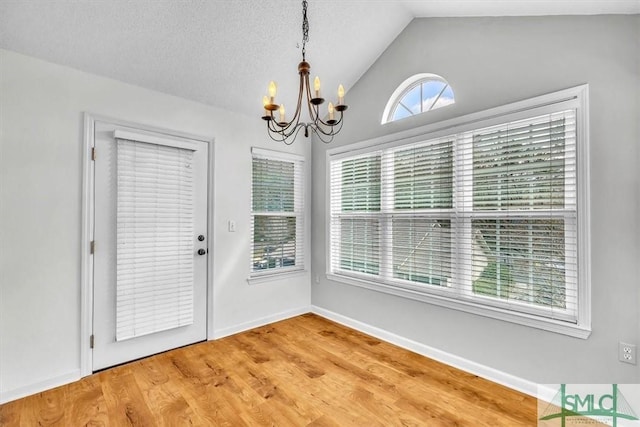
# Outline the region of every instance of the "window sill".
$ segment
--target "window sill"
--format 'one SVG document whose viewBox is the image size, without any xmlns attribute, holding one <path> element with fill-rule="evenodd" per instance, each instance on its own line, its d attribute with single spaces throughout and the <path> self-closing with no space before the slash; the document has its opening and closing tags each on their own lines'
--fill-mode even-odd
<svg viewBox="0 0 640 427">
<path fill-rule="evenodd" d="M 277 271 L 259 274 L 251 276 L 247 279 L 248 285 L 255 285 L 268 282 L 272 282 L 277 280 L 286 279 L 291 277 L 302 276 L 307 273 L 307 269 L 294 269 L 290 270 L 282 271 Z"/>
<path fill-rule="evenodd" d="M 478 315 L 566 335 L 582 339 L 587 339 L 591 333 L 590 327 L 578 324 L 574 324 L 558 320 L 541 317 L 525 313 L 520 313 L 467 301 L 463 301 L 440 295 L 436 295 L 423 291 L 412 290 L 361 278 L 332 273 L 327 273 L 327 279 L 338 282 L 371 290 L 440 306 Z"/>
</svg>

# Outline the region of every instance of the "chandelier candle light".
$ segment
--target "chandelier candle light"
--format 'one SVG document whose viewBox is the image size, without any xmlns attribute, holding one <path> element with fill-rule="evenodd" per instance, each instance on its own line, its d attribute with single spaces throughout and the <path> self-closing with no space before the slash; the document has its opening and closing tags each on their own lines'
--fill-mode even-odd
<svg viewBox="0 0 640 427">
<path fill-rule="evenodd" d="M 283 104 L 278 105 L 275 101 L 277 90 L 276 82 L 270 81 L 268 88 L 268 96 L 263 97 L 264 115 L 262 119 L 266 121 L 269 136 L 274 140 L 290 145 L 295 139 L 300 130 L 304 127 L 304 135 L 308 138 L 310 130 L 316 134 L 320 140 L 326 143 L 332 142 L 334 136 L 341 130 L 343 122 L 343 112 L 349 107 L 344 102 L 344 88 L 340 84 L 338 88 L 338 101 L 336 105 L 329 102 L 327 108 L 328 117 L 325 122 L 320 116 L 320 106 L 326 100 L 320 96 L 320 77 L 314 77 L 313 97 L 309 79 L 310 64 L 306 60 L 306 44 L 309 39 L 309 25 L 307 15 L 307 0 L 302 0 L 303 16 L 302 30 L 303 36 L 302 43 L 302 60 L 297 67 L 300 78 L 299 91 L 295 113 L 290 121 L 286 121 L 286 112 Z M 302 104 L 303 97 L 305 99 L 311 122 L 301 122 Z M 278 111 L 278 119 L 273 115 L 276 110 Z M 338 119 L 335 118 L 336 112 L 340 113 Z"/>
</svg>

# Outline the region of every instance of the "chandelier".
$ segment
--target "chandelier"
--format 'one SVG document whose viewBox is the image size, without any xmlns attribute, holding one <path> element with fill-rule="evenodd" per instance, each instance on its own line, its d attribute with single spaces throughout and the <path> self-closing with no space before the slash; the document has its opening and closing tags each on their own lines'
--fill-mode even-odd
<svg viewBox="0 0 640 427">
<path fill-rule="evenodd" d="M 344 88 L 340 84 L 338 88 L 338 101 L 335 105 L 329 101 L 326 112 L 326 120 L 321 119 L 320 105 L 326 101 L 320 94 L 320 79 L 315 76 L 313 93 L 310 86 L 309 75 L 310 65 L 306 60 L 306 44 L 309 39 L 309 25 L 307 15 L 307 0 L 302 0 L 303 11 L 302 34 L 302 62 L 298 64 L 299 82 L 299 93 L 295 112 L 290 121 L 286 120 L 284 104 L 275 104 L 277 88 L 275 82 L 271 81 L 268 87 L 268 96 L 263 97 L 264 114 L 261 118 L 266 121 L 269 136 L 274 140 L 289 145 L 294 141 L 300 131 L 304 128 L 304 136 L 309 137 L 310 131 L 316 134 L 319 139 L 326 143 L 332 142 L 334 136 L 341 130 L 343 122 L 343 112 L 349 107 L 344 102 Z M 310 122 L 301 121 L 303 98 L 308 110 Z M 277 119 L 274 115 L 277 110 Z"/>
</svg>

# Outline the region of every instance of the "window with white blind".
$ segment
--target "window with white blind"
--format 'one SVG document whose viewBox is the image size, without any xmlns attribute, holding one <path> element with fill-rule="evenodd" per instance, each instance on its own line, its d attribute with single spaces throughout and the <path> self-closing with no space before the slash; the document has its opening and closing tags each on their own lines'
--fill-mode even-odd
<svg viewBox="0 0 640 427">
<path fill-rule="evenodd" d="M 292 154 L 253 148 L 252 153 L 252 213 L 251 278 L 257 278 L 304 269 L 304 222 L 303 157 Z"/>
<path fill-rule="evenodd" d="M 362 144 L 351 150 L 342 148 L 329 153 L 330 173 L 330 230 L 329 273 L 331 278 L 356 285 L 585 338 L 590 330 L 588 255 L 588 153 L 586 129 L 586 87 L 580 87 L 455 120 L 442 125 L 443 130 L 415 132 L 414 136 L 397 141 L 392 138 L 373 146 Z"/>
</svg>

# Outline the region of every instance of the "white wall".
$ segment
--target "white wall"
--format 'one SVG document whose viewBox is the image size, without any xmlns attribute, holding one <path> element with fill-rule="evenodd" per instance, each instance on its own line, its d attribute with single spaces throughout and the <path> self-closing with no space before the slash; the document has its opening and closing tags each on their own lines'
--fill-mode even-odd
<svg viewBox="0 0 640 427">
<path fill-rule="evenodd" d="M 636 383 L 640 381 L 640 367 L 618 362 L 618 341 L 640 344 L 640 151 L 639 147 L 640 49 L 640 15 L 626 16 L 416 19 L 407 27 L 347 94 L 346 102 L 350 105 L 343 130 L 332 147 L 349 144 L 494 107 L 586 83 L 590 84 L 592 296 L 592 335 L 585 340 L 500 321 L 334 282 L 326 279 L 326 146 L 316 143 L 313 148 L 313 277 L 321 279 L 312 285 L 312 304 L 336 314 L 466 360 L 535 383 Z M 400 83 L 413 74 L 424 72 L 436 73 L 447 79 L 455 90 L 456 104 L 424 115 L 381 126 L 382 113 L 389 97 Z"/>
<path fill-rule="evenodd" d="M 85 111 L 124 120 L 215 138 L 215 216 L 213 294 L 214 336 L 221 336 L 309 309 L 310 295 L 309 274 L 250 286 L 246 281 L 249 270 L 251 146 L 297 152 L 309 159 L 309 145 L 303 142 L 286 148 L 269 140 L 260 119 L 259 96 L 255 117 L 244 116 L 82 72 L 0 49 L 0 402 L 8 400 L 78 378 L 80 366 L 80 270 L 83 115 Z M 231 219 L 237 221 L 237 233 L 227 232 L 227 222 Z"/>
</svg>

